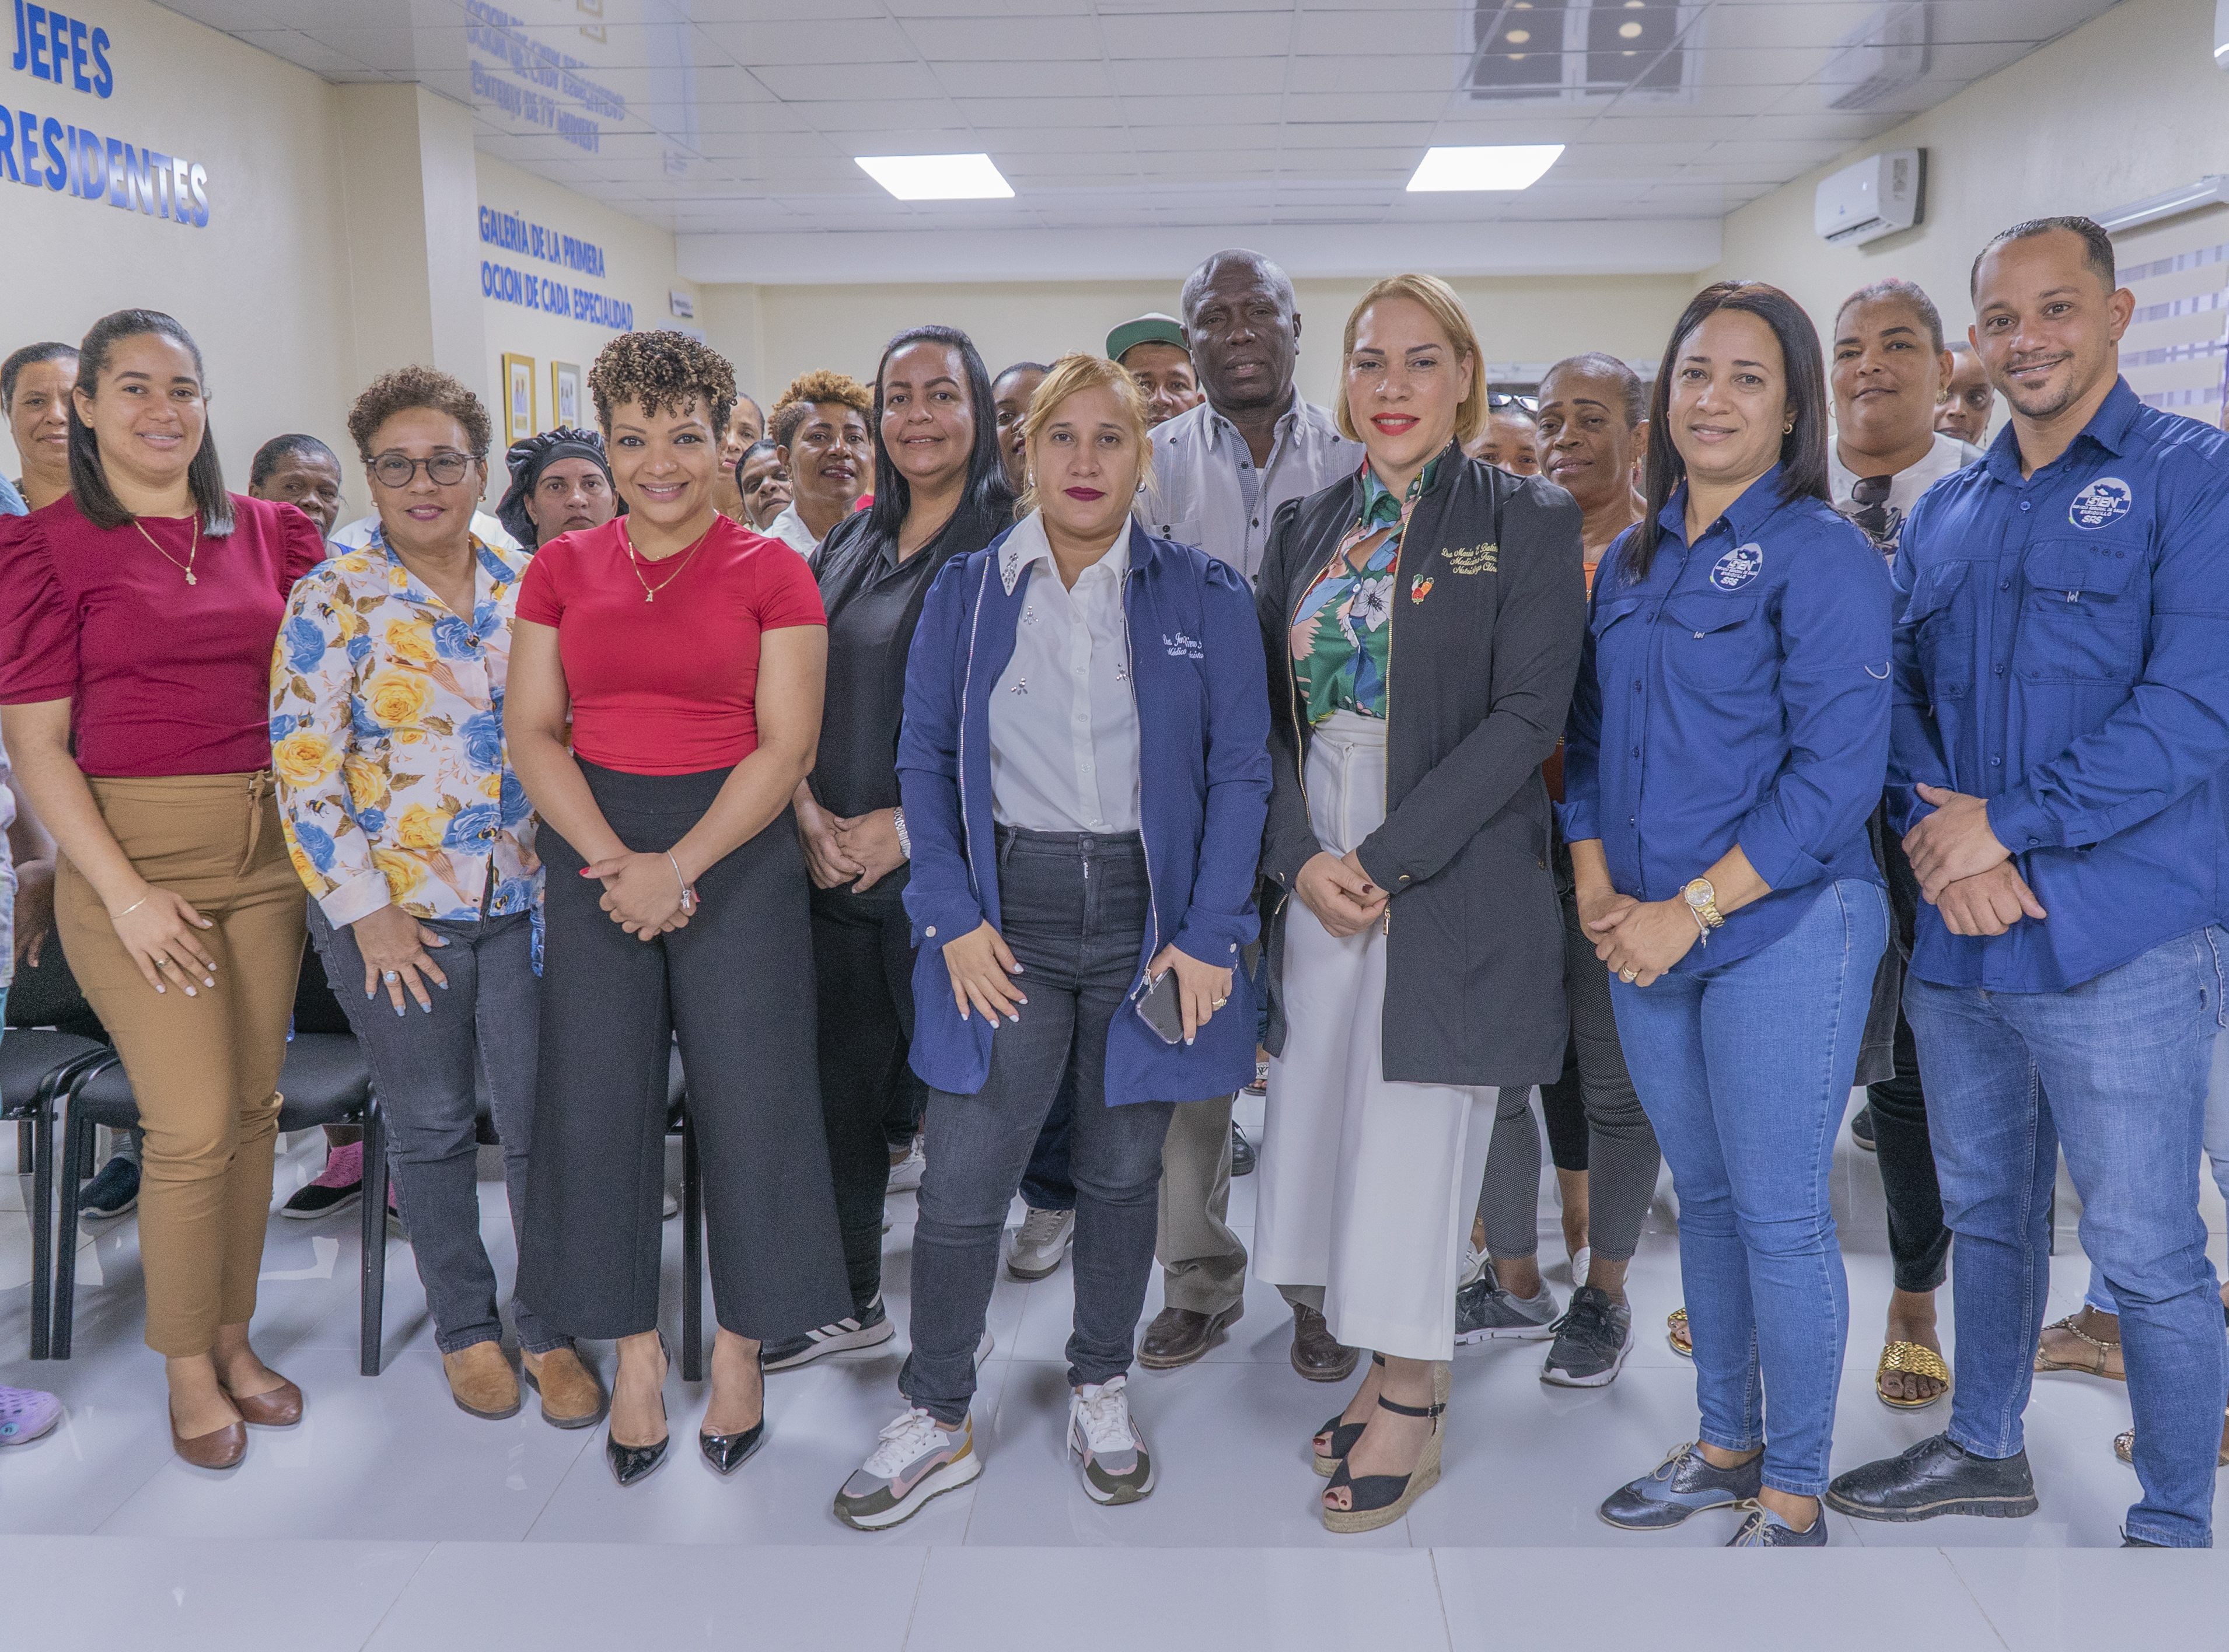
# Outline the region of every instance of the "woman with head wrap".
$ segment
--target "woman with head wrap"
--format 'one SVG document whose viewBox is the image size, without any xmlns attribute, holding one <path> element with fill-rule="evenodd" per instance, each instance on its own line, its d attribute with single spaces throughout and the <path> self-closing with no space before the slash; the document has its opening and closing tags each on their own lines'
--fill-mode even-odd
<svg viewBox="0 0 2229 1652">
<path fill-rule="evenodd" d="M 603 526 L 621 509 L 613 488 L 601 436 L 596 432 L 559 426 L 511 445 L 505 457 L 511 483 L 498 508 L 497 517 L 524 548 L 532 550 L 562 534 Z"/>
</svg>

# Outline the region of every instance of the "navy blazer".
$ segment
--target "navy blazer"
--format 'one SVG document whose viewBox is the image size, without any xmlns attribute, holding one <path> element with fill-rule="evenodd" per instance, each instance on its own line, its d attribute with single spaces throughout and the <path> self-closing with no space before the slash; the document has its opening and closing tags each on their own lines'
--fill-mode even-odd
<svg viewBox="0 0 2229 1652">
<path fill-rule="evenodd" d="M 1105 1052 L 1108 1104 L 1201 1099 L 1231 1093 L 1253 1076 L 1256 1015 L 1241 953 L 1259 931 L 1251 896 L 1270 789 L 1266 682 L 1252 595 L 1237 571 L 1194 548 L 1153 537 L 1133 522 L 1124 599 L 1140 737 L 1140 818 L 1153 900 L 1133 988 L 1164 944 L 1235 971 L 1230 1001 L 1190 1045 L 1166 1045 L 1127 1007 L 1115 1015 Z M 918 950 L 913 983 L 916 1017 L 909 1065 L 928 1083 L 949 1093 L 974 1094 L 987 1082 L 993 1028 L 978 1013 L 962 1019 L 941 953 L 943 943 L 1000 920 L 988 725 L 988 701 L 1013 651 L 1028 577 L 1009 595 L 997 573 L 1005 536 L 945 567 L 930 589 L 910 650 L 896 765 L 913 853 L 905 902 Z"/>
</svg>

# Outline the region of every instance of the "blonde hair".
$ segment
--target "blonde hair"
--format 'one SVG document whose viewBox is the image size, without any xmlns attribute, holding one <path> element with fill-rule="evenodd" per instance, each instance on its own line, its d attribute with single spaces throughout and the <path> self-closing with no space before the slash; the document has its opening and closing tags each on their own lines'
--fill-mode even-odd
<svg viewBox="0 0 2229 1652">
<path fill-rule="evenodd" d="M 1458 358 L 1468 356 L 1473 368 L 1470 391 L 1457 409 L 1454 433 L 1457 443 L 1468 445 L 1483 428 L 1487 413 L 1487 387 L 1483 357 L 1474 327 L 1460 298 L 1446 282 L 1430 274 L 1405 273 L 1380 279 L 1367 291 L 1346 319 L 1341 349 L 1342 381 L 1352 355 L 1361 317 L 1374 305 L 1388 298 L 1406 298 L 1423 307 L 1447 336 Z M 1343 382 L 1335 411 L 1338 431 L 1351 440 L 1362 440 L 1352 417 Z"/>
<path fill-rule="evenodd" d="M 1147 407 L 1132 372 L 1102 355 L 1073 353 L 1057 359 L 1035 392 L 1023 425 L 1025 452 L 1034 447 L 1041 433 L 1064 401 L 1082 391 L 1102 387 L 1114 392 L 1140 452 L 1139 487 L 1142 491 L 1151 482 L 1153 450 Z M 1037 508 L 1033 464 L 1025 486 L 1014 508 L 1017 521 Z"/>
</svg>

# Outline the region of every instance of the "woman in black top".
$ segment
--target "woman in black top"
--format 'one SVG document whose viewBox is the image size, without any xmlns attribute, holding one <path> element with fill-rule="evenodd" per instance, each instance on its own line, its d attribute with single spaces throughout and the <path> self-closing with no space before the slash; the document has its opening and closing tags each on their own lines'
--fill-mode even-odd
<svg viewBox="0 0 2229 1652">
<path fill-rule="evenodd" d="M 886 347 L 874 387 L 875 503 L 832 529 L 817 564 L 830 635 L 826 694 L 816 767 L 794 796 L 797 820 L 813 880 L 812 918 L 819 1002 L 822 1104 L 854 1312 L 851 1316 L 763 1351 L 767 1370 L 798 1366 L 832 1351 L 882 1343 L 895 1334 L 880 1297 L 882 1204 L 890 1168 L 882 1121 L 894 1087 L 914 1083 L 906 1064 L 913 1030 L 911 931 L 903 902 L 909 854 L 895 768 L 908 656 L 928 588 L 944 563 L 981 548 L 1012 522 L 1012 497 L 1001 464 L 989 375 L 965 332 L 927 325 L 902 332 Z"/>
</svg>

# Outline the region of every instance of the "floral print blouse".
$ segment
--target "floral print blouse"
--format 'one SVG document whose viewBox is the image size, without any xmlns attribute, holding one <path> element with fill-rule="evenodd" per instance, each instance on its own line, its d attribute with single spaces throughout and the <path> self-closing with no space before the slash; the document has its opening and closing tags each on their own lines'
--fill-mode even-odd
<svg viewBox="0 0 2229 1652">
<path fill-rule="evenodd" d="M 284 829 L 294 868 L 333 925 L 351 923 L 392 902 L 418 919 L 470 920 L 535 909 L 542 879 L 531 806 L 510 763 L 501 712 L 517 592 L 530 555 L 493 549 L 474 537 L 474 602 L 470 618 L 456 615 L 408 571 L 376 531 L 366 547 L 324 561 L 296 583 L 276 642 L 272 672 L 270 739 Z"/>
<path fill-rule="evenodd" d="M 1320 724 L 1337 710 L 1384 719 L 1396 560 L 1410 510 L 1433 478 L 1436 458 L 1410 485 L 1405 503 L 1396 500 L 1367 464 L 1363 467 L 1364 503 L 1359 519 L 1321 573 L 1301 597 L 1290 631 L 1290 648 L 1296 684 L 1310 725 Z M 1390 529 L 1357 571 L 1349 552 L 1371 535 Z"/>
</svg>

